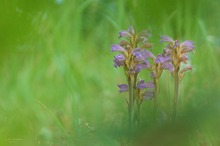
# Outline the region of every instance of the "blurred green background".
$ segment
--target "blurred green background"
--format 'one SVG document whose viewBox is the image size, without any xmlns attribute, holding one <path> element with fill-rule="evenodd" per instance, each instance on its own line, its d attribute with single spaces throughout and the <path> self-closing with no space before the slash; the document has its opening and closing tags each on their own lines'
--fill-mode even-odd
<svg viewBox="0 0 220 146">
<path fill-rule="evenodd" d="M 152 1 L 147 0 L 45 0 L 0 0 L 0 135 L 0 146 L 19 146 L 42 145 L 49 146 L 70 145 L 118 146 L 131 145 L 170 146 L 220 146 L 220 130 L 219 126 L 220 120 L 220 39 L 220 17 L 219 0 L 156 0 Z M 119 94 L 117 84 L 126 82 L 122 69 L 113 68 L 113 58 L 115 54 L 111 52 L 111 45 L 118 42 L 118 31 L 125 30 L 132 25 L 139 32 L 144 29 L 149 30 L 152 35 L 150 42 L 154 44 L 153 53 L 160 53 L 164 45 L 159 43 L 161 35 L 168 35 L 173 38 L 181 40 L 191 40 L 196 44 L 195 54 L 191 54 L 192 71 L 187 73 L 181 83 L 180 96 L 179 118 L 175 121 L 170 121 L 170 110 L 172 106 L 172 78 L 165 72 L 160 82 L 161 90 L 159 97 L 159 123 L 152 122 L 152 114 L 153 106 L 152 101 L 145 101 L 142 108 L 142 126 L 136 132 L 131 142 L 127 142 L 126 136 L 127 118 L 126 94 Z M 149 79 L 147 71 L 141 75 L 145 79 Z"/>
</svg>

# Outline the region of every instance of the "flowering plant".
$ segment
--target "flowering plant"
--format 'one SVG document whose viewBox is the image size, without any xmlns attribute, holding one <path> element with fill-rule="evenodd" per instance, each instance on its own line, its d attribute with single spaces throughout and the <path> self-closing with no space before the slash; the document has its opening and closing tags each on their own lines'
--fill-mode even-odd
<svg viewBox="0 0 220 146">
<path fill-rule="evenodd" d="M 183 78 L 184 72 L 191 69 L 191 65 L 180 70 L 181 63 L 187 63 L 188 58 L 186 53 L 194 50 L 194 44 L 190 41 L 185 41 L 181 43 L 177 40 L 175 41 L 167 36 L 162 36 L 161 42 L 168 42 L 168 45 L 164 48 L 163 53 L 156 56 L 149 50 L 153 46 L 147 41 L 150 35 L 147 31 L 143 31 L 139 34 L 131 27 L 127 30 L 123 30 L 119 32 L 119 38 L 123 38 L 118 44 L 114 44 L 111 46 L 112 52 L 120 52 L 114 58 L 114 65 L 116 68 L 121 67 L 124 69 L 125 75 L 127 79 L 127 83 L 123 84 L 118 84 L 119 92 L 129 92 L 129 96 L 127 102 L 128 106 L 129 120 L 129 126 L 132 127 L 135 121 L 138 123 L 140 122 L 140 110 L 144 99 L 154 99 L 154 108 L 156 112 L 157 106 L 157 100 L 159 92 L 159 78 L 161 77 L 163 70 L 169 70 L 173 76 L 175 81 L 174 96 L 174 115 L 176 115 L 178 98 L 179 81 Z M 145 69 L 149 70 L 151 74 L 152 81 L 145 82 L 145 81 L 138 78 L 140 72 Z M 136 102 L 136 108 L 134 107 Z"/>
<path fill-rule="evenodd" d="M 121 53 L 115 56 L 114 57 L 114 65 L 116 68 L 119 67 L 123 67 L 127 80 L 127 84 L 119 84 L 118 86 L 120 90 L 118 91 L 121 92 L 129 92 L 129 97 L 127 101 L 129 114 L 129 125 L 132 126 L 135 119 L 138 123 L 139 122 L 140 116 L 140 108 L 143 101 L 145 99 L 151 98 L 153 95 L 152 87 L 153 89 L 154 87 L 152 82 L 146 82 L 143 80 L 138 80 L 138 75 L 140 71 L 145 69 L 149 69 L 151 66 L 148 60 L 150 58 L 154 58 L 154 55 L 148 50 L 145 49 L 147 48 L 151 48 L 152 44 L 148 43 L 148 37 L 151 35 L 146 31 L 144 31 L 138 34 L 135 31 L 132 27 L 128 27 L 130 29 L 119 32 L 119 38 L 125 38 L 122 40 L 117 44 L 112 45 L 112 52 L 117 52 Z M 137 106 L 137 110 L 135 113 L 134 109 L 134 105 L 135 101 Z"/>
<path fill-rule="evenodd" d="M 163 55 L 167 57 L 170 57 L 172 61 L 171 61 L 174 68 L 172 75 L 174 79 L 174 89 L 173 108 L 173 114 L 174 118 L 176 117 L 178 105 L 179 93 L 179 83 L 182 79 L 184 75 L 185 72 L 192 69 L 192 67 L 193 66 L 189 65 L 181 69 L 181 67 L 182 63 L 187 64 L 187 62 L 189 59 L 187 55 L 188 52 L 190 52 L 194 51 L 194 45 L 192 41 L 187 40 L 181 43 L 177 40 L 174 41 L 173 39 L 168 36 L 162 36 L 161 42 L 167 42 L 168 44 L 164 49 Z"/>
</svg>

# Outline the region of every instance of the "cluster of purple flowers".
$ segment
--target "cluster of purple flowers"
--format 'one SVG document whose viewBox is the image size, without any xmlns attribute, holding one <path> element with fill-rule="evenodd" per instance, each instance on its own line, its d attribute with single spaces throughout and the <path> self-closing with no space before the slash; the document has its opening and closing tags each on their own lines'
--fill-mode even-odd
<svg viewBox="0 0 220 146">
<path fill-rule="evenodd" d="M 187 62 L 189 59 L 187 53 L 190 52 L 194 51 L 195 46 L 194 45 L 192 41 L 187 40 L 181 43 L 177 40 L 174 41 L 173 39 L 168 36 L 162 36 L 161 42 L 167 42 L 168 44 L 165 48 L 163 52 L 163 55 L 167 57 L 171 58 L 173 66 L 175 71 L 179 72 L 178 77 L 179 75 L 179 80 L 181 80 L 183 76 L 183 73 L 189 70 L 191 70 L 191 65 L 189 65 L 181 69 L 181 63 L 187 64 Z"/>
<path fill-rule="evenodd" d="M 132 27 L 128 27 L 130 28 L 128 30 L 124 30 L 119 32 L 119 38 L 123 38 L 123 40 L 122 40 L 117 44 L 112 45 L 112 52 L 117 52 L 121 53 L 115 56 L 114 57 L 114 65 L 116 68 L 119 67 L 123 67 L 124 69 L 125 74 L 127 78 L 127 84 L 119 84 L 118 87 L 120 88 L 119 92 L 129 92 L 129 99 L 127 100 L 129 115 L 129 125 L 132 126 L 134 121 L 137 121 L 139 124 L 140 114 L 140 108 L 142 103 L 144 99 L 148 99 L 153 97 L 153 90 L 154 86 L 153 82 L 146 82 L 143 80 L 138 80 L 138 75 L 142 70 L 151 68 L 151 63 L 150 65 L 149 59 L 153 59 L 155 58 L 153 54 L 148 50 L 146 50 L 152 47 L 152 46 L 148 41 L 148 37 L 151 35 L 146 31 L 144 31 L 138 34 L 135 31 Z M 134 109 L 135 101 L 137 106 L 136 111 L 134 111 L 135 107 Z M 136 119 L 133 118 L 136 117 Z"/>
<path fill-rule="evenodd" d="M 162 36 L 161 42 L 167 42 L 168 44 L 164 49 L 162 54 L 155 56 L 150 50 L 153 46 L 147 41 L 150 35 L 146 30 L 138 34 L 136 32 L 131 26 L 128 30 L 123 30 L 119 32 L 119 38 L 124 38 L 117 44 L 112 45 L 112 52 L 117 52 L 121 53 L 115 56 L 114 57 L 114 65 L 117 69 L 117 67 L 123 67 L 125 74 L 127 78 L 127 84 L 118 84 L 119 92 L 129 92 L 128 110 L 131 114 L 130 120 L 132 120 L 132 115 L 134 103 L 136 101 L 138 108 L 137 115 L 141 114 L 140 113 L 140 107 L 144 99 L 149 99 L 154 98 L 154 105 L 156 109 L 157 104 L 156 100 L 159 92 L 159 79 L 164 69 L 165 70 L 169 70 L 174 77 L 178 75 L 177 80 L 181 80 L 184 72 L 191 69 L 191 66 L 188 66 L 182 69 L 181 68 L 181 64 L 182 62 L 186 64 L 188 60 L 187 52 L 190 52 L 194 50 L 194 45 L 192 41 L 185 41 L 181 43 L 177 40 L 174 41 L 173 39 L 167 36 Z M 138 80 L 138 74 L 145 69 L 149 70 L 151 75 L 152 81 L 146 82 L 143 80 Z"/>
<path fill-rule="evenodd" d="M 144 80 L 136 81 L 139 72 L 144 69 L 148 69 L 152 67 L 151 66 L 148 60 L 150 58 L 155 58 L 153 54 L 148 50 L 145 49 L 147 48 L 151 48 L 152 44 L 148 43 L 148 37 L 151 35 L 146 31 L 144 31 L 139 34 L 136 34 L 136 33 L 132 27 L 128 27 L 130 29 L 119 32 L 119 38 L 124 38 L 126 39 L 122 40 L 117 44 L 112 45 L 112 52 L 117 52 L 121 53 L 115 56 L 114 57 L 114 65 L 116 68 L 119 67 L 123 67 L 125 71 L 126 76 L 131 79 L 136 80 L 135 85 L 134 85 L 136 90 L 150 89 L 154 87 L 152 82 L 144 82 Z M 153 94 L 152 90 L 147 90 L 140 95 L 141 99 L 146 99 L 152 97 Z M 118 87 L 120 88 L 119 92 L 125 92 L 129 90 L 129 85 L 127 84 L 119 84 Z M 152 92 L 151 94 L 148 93 Z"/>
</svg>

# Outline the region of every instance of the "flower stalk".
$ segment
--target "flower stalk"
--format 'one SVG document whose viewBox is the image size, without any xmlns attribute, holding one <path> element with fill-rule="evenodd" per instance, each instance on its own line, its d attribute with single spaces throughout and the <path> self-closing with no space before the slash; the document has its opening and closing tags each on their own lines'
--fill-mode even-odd
<svg viewBox="0 0 220 146">
<path fill-rule="evenodd" d="M 173 39 L 167 36 L 162 36 L 161 42 L 166 42 L 170 43 L 165 47 L 163 54 L 165 56 L 167 56 L 171 58 L 172 60 L 172 64 L 174 68 L 174 70 L 172 73 L 172 75 L 174 79 L 174 88 L 173 107 L 173 119 L 176 119 L 178 111 L 179 95 L 179 88 L 180 82 L 182 79 L 184 75 L 184 73 L 192 68 L 190 65 L 185 67 L 181 69 L 181 67 L 182 63 L 187 64 L 187 62 L 189 59 L 187 55 L 188 52 L 194 51 L 195 46 L 194 46 L 193 42 L 188 40 L 181 43 L 177 40 L 174 41 Z"/>
<path fill-rule="evenodd" d="M 153 64 L 151 70 L 151 77 L 153 78 L 154 88 L 154 97 L 153 95 L 154 103 L 154 112 L 156 116 L 157 112 L 158 104 L 159 88 L 159 80 L 162 74 L 163 70 L 170 70 L 168 71 L 173 72 L 173 65 L 171 63 L 171 58 L 167 56 L 165 56 L 161 54 L 159 54 L 154 60 L 153 58 Z"/>
<path fill-rule="evenodd" d="M 174 80 L 174 91 L 173 106 L 173 118 L 175 119 L 177 115 L 178 106 L 179 96 L 179 71 L 177 70 L 175 70 L 173 74 Z"/>
<path fill-rule="evenodd" d="M 132 79 L 129 75 L 128 80 L 129 95 L 128 110 L 129 121 L 129 125 L 130 129 L 132 129 L 133 123 L 134 119 L 133 121 L 134 117 L 134 89 L 133 87 L 134 83 L 134 79 Z"/>
<path fill-rule="evenodd" d="M 149 69 L 151 67 L 147 59 L 153 57 L 152 53 L 145 49 L 151 47 L 151 46 L 152 45 L 147 42 L 148 38 L 147 37 L 149 36 L 148 32 L 144 31 L 138 34 L 136 33 L 132 27 L 128 27 L 130 28 L 128 30 L 124 30 L 119 32 L 119 38 L 125 38 L 122 40 L 117 44 L 112 45 L 112 52 L 120 52 L 120 54 L 116 55 L 114 61 L 114 65 L 116 68 L 119 67 L 123 67 L 125 74 L 127 78 L 127 84 L 119 84 L 118 87 L 120 88 L 119 92 L 129 92 L 129 96 L 127 101 L 128 107 L 128 121 L 130 129 L 132 129 L 134 125 L 135 122 L 140 123 L 140 110 L 143 99 L 147 98 L 153 94 L 150 94 L 146 93 L 151 91 L 145 91 L 149 86 L 150 83 L 145 83 L 144 80 L 138 80 L 138 76 L 141 70 L 145 69 Z M 136 105 L 137 107 L 134 106 Z"/>
<path fill-rule="evenodd" d="M 154 81 L 154 112 L 157 113 L 157 108 L 158 104 L 157 101 L 159 93 L 159 80 L 160 79 L 156 78 L 152 81 Z"/>
</svg>

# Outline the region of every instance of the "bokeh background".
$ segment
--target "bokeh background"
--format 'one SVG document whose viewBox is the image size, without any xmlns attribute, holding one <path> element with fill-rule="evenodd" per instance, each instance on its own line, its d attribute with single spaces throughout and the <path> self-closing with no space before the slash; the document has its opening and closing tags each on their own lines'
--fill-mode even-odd
<svg viewBox="0 0 220 146">
<path fill-rule="evenodd" d="M 220 62 L 220 17 L 219 0 L 114 0 L 0 0 L 0 146 L 23 146 L 38 145 L 53 146 L 68 145 L 120 146 L 129 145 L 174 146 L 220 146 L 220 140 Z M 156 124 L 152 118 L 153 103 L 149 100 L 144 102 L 142 109 L 142 127 L 136 131 L 131 141 L 127 141 L 127 108 L 125 100 L 128 94 L 119 94 L 117 84 L 126 82 L 122 68 L 117 69 L 113 67 L 113 58 L 115 54 L 111 52 L 111 44 L 118 43 L 118 31 L 125 30 L 131 25 L 139 32 L 144 29 L 149 30 L 152 36 L 149 41 L 154 44 L 153 53 L 160 53 L 164 45 L 160 43 L 160 35 L 168 35 L 173 38 L 181 40 L 192 40 L 196 45 L 195 54 L 190 54 L 193 70 L 186 73 L 180 87 L 180 97 L 179 116 L 176 121 L 170 121 L 172 102 L 172 77 L 165 71 L 160 82 L 161 89 L 159 97 L 159 115 Z M 149 79 L 148 72 L 143 72 L 142 79 Z"/>
</svg>

